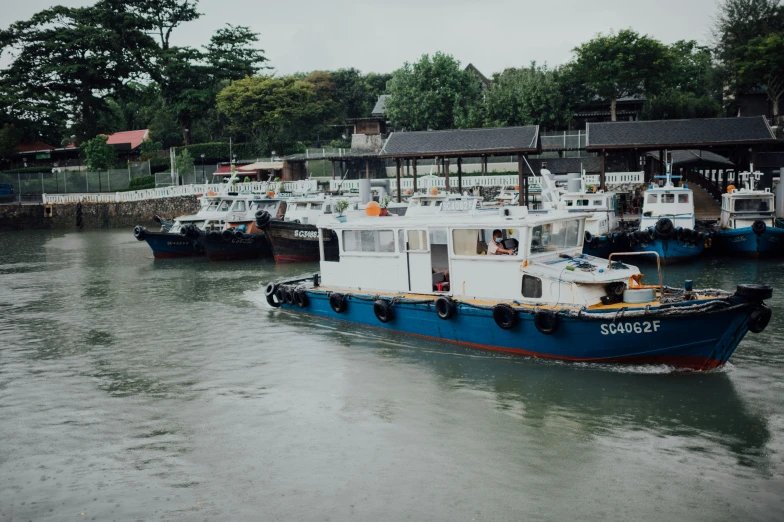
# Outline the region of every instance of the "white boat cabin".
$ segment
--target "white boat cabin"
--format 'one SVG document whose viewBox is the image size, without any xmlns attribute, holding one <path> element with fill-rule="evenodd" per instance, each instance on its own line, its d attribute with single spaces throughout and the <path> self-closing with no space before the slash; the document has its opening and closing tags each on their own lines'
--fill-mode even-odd
<svg viewBox="0 0 784 522">
<path fill-rule="evenodd" d="M 735 229 L 751 227 L 755 221 L 763 221 L 768 227 L 775 227 L 775 207 L 774 196 L 769 189 L 759 190 L 755 188 L 762 176 L 761 172 L 745 172 L 738 175 L 740 179 L 746 185 L 744 188 L 734 189 L 729 193 L 722 194 L 721 225 L 722 229 Z"/>
<path fill-rule="evenodd" d="M 609 270 L 606 260 L 581 255 L 586 215 L 557 211 L 541 215 L 529 214 L 525 207 L 506 207 L 489 212 L 451 211 L 442 205 L 441 211 L 435 215 L 399 218 L 369 217 L 341 222 L 325 216 L 317 223 L 321 245 L 321 274 L 323 287 L 372 293 L 377 292 L 446 295 L 468 298 L 525 302 L 530 304 L 595 305 L 607 294 L 606 284 L 627 280 L 639 271 L 631 266 Z M 495 230 L 501 231 L 501 245 L 513 254 L 487 254 Z M 332 237 L 333 232 L 339 243 L 339 252 L 325 257 L 323 237 Z"/>
<path fill-rule="evenodd" d="M 645 191 L 642 215 L 640 222 L 640 229 L 645 230 L 656 225 L 657 221 L 661 218 L 669 218 L 675 227 L 679 227 L 691 229 L 695 229 L 695 218 L 693 192 L 685 185 L 678 187 L 668 184 L 661 187 L 652 185 Z"/>
<path fill-rule="evenodd" d="M 596 236 L 607 234 L 618 227 L 618 221 L 616 211 L 617 206 L 616 195 L 613 193 L 600 192 L 593 193 L 589 192 L 567 193 L 561 195 L 562 208 L 565 208 L 569 212 L 575 213 L 584 212 L 591 214 L 586 220 L 585 230 Z"/>
<path fill-rule="evenodd" d="M 203 196 L 200 201 L 201 207 L 196 214 L 177 217 L 169 232 L 174 233 L 179 233 L 182 227 L 187 224 L 192 224 L 203 230 L 222 230 L 228 222 L 253 220 L 256 210 L 263 209 L 267 210 L 274 216 L 279 213 L 281 201 L 276 199 L 270 199 L 267 195 L 254 194 L 228 193 L 223 195 L 211 196 Z M 285 202 L 283 207 L 285 211 Z"/>
<path fill-rule="evenodd" d="M 444 192 L 436 194 L 417 194 L 410 197 L 405 215 L 406 217 L 426 215 L 432 215 L 439 212 L 443 203 L 448 200 L 450 201 L 449 205 L 458 205 L 467 210 L 479 210 L 483 209 L 482 204 L 483 199 L 476 196 L 470 196 L 452 195 Z"/>
<path fill-rule="evenodd" d="M 286 211 L 284 218 L 285 221 L 296 222 L 304 224 L 314 224 L 323 214 L 338 214 L 336 206 L 338 201 L 345 200 L 349 205 L 348 210 L 357 210 L 359 202 L 358 197 L 335 197 L 323 194 L 321 195 L 288 199 Z"/>
</svg>

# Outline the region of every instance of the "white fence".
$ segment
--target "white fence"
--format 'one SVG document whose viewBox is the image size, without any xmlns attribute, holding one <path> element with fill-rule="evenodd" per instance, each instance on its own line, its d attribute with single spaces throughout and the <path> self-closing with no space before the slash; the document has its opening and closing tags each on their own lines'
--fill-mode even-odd
<svg viewBox="0 0 784 522">
<path fill-rule="evenodd" d="M 57 194 L 52 195 L 42 194 L 43 204 L 62 203 L 93 202 L 114 202 L 135 201 L 206 194 L 210 191 L 221 193 L 228 188 L 226 184 L 194 184 L 188 185 L 165 187 L 124 192 L 111 193 Z M 233 184 L 231 191 L 262 193 L 269 191 L 293 193 L 297 194 L 317 191 L 317 183 L 314 179 L 290 182 L 261 182 L 241 183 Z"/>
<path fill-rule="evenodd" d="M 645 173 L 642 171 L 638 172 L 621 172 L 605 173 L 605 185 L 625 185 L 627 184 L 636 185 L 645 183 Z M 591 185 L 600 185 L 600 175 L 597 174 L 585 175 L 586 184 Z"/>
<path fill-rule="evenodd" d="M 471 189 L 475 187 L 493 187 L 516 186 L 518 182 L 518 176 L 507 175 L 503 176 L 470 176 L 462 178 L 462 189 Z M 443 189 L 446 187 L 446 177 L 428 176 L 417 177 L 417 190 L 428 190 L 433 187 Z M 330 191 L 359 191 L 359 180 L 330 180 Z M 413 190 L 413 178 L 401 178 L 401 185 L 402 190 Z M 450 176 L 450 189 L 456 189 L 458 185 L 458 181 L 456 177 Z M 397 190 L 397 183 L 395 178 L 389 178 L 390 188 L 393 192 Z M 539 188 L 538 184 L 530 183 L 528 187 L 535 191 Z"/>
</svg>

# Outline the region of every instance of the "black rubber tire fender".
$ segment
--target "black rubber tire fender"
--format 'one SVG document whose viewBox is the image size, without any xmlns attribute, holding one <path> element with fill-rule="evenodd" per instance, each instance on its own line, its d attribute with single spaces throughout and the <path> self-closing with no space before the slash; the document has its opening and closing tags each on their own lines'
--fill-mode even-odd
<svg viewBox="0 0 784 522">
<path fill-rule="evenodd" d="M 191 226 L 190 224 L 186 224 L 182 226 L 179 231 L 180 235 L 185 236 L 183 237 L 188 237 L 188 234 Z"/>
<path fill-rule="evenodd" d="M 264 292 L 266 298 L 267 297 L 274 296 L 276 292 L 278 284 L 271 282 L 266 285 Z"/>
<path fill-rule="evenodd" d="M 558 330 L 559 322 L 559 318 L 554 312 L 547 310 L 548 311 L 539 310 L 534 315 L 534 324 L 539 332 L 546 335 L 554 334 Z"/>
<path fill-rule="evenodd" d="M 373 309 L 374 313 L 379 321 L 383 323 L 387 323 L 394 318 L 394 310 L 392 305 L 389 301 L 381 299 L 376 299 L 373 304 Z"/>
<path fill-rule="evenodd" d="M 657 235 L 656 231 L 654 227 L 649 227 L 646 232 L 647 236 L 647 237 L 650 241 L 654 241 L 656 239 Z"/>
<path fill-rule="evenodd" d="M 329 297 L 330 306 L 335 312 L 339 314 L 345 312 L 347 308 L 347 301 L 346 297 L 342 294 L 338 293 L 332 293 Z"/>
<path fill-rule="evenodd" d="M 234 238 L 240 240 L 245 239 L 245 234 L 241 231 L 235 228 L 234 231 Z"/>
<path fill-rule="evenodd" d="M 286 301 L 285 295 L 286 291 L 285 287 L 279 285 L 276 289 L 275 294 L 275 296 L 278 302 L 282 304 Z"/>
<path fill-rule="evenodd" d="M 271 221 L 272 217 L 266 210 L 260 210 L 256 212 L 255 217 L 256 226 L 259 228 L 264 228 L 268 226 Z"/>
<path fill-rule="evenodd" d="M 584 234 L 584 240 L 586 244 L 590 244 L 592 242 L 593 236 L 590 231 L 586 230 Z"/>
<path fill-rule="evenodd" d="M 755 234 L 760 235 L 761 235 L 765 232 L 767 227 L 766 223 L 760 220 L 756 220 L 752 225 L 752 230 Z"/>
<path fill-rule="evenodd" d="M 134 232 L 134 236 L 138 241 L 142 241 L 146 238 L 147 234 L 147 230 L 144 227 L 137 225 L 134 229 L 133 234 Z"/>
<path fill-rule="evenodd" d="M 507 304 L 502 303 L 494 306 L 493 309 L 493 318 L 496 324 L 502 329 L 509 330 L 515 327 L 518 322 L 518 315 L 516 310 Z"/>
<path fill-rule="evenodd" d="M 674 236 L 677 241 L 682 241 L 683 237 L 683 233 L 684 231 L 682 227 L 676 227 L 674 231 Z"/>
<path fill-rule="evenodd" d="M 674 230 L 674 226 L 672 221 L 668 218 L 660 218 L 655 225 L 655 229 L 659 237 L 665 238 L 669 238 L 672 234 Z"/>
<path fill-rule="evenodd" d="M 600 244 L 600 238 L 597 236 L 593 236 L 590 242 L 589 243 L 590 247 L 595 250 L 599 248 Z"/>
<path fill-rule="evenodd" d="M 300 308 L 306 308 L 309 303 L 309 299 L 305 290 L 300 288 L 294 291 L 294 303 Z"/>
<path fill-rule="evenodd" d="M 221 232 L 215 230 L 208 232 L 208 238 L 212 241 L 217 241 L 221 240 Z"/>
<path fill-rule="evenodd" d="M 221 232 L 221 236 L 223 240 L 228 242 L 234 239 L 234 229 L 226 229 Z"/>
<path fill-rule="evenodd" d="M 748 324 L 749 330 L 753 333 L 761 333 L 766 328 L 770 321 L 772 316 L 772 311 L 768 306 L 762 305 L 752 312 L 749 317 Z"/>
<path fill-rule="evenodd" d="M 291 305 L 295 304 L 294 291 L 292 288 L 287 287 L 284 294 L 285 302 L 290 305 Z"/>
<path fill-rule="evenodd" d="M 440 296 L 435 302 L 434 306 L 436 313 L 440 319 L 446 320 L 451 318 L 455 312 L 456 306 L 454 302 L 450 297 L 446 296 Z"/>
<path fill-rule="evenodd" d="M 771 285 L 757 284 L 742 284 L 737 286 L 735 295 L 746 298 L 747 300 L 755 302 L 761 302 L 772 297 L 773 293 L 773 289 Z"/>
</svg>

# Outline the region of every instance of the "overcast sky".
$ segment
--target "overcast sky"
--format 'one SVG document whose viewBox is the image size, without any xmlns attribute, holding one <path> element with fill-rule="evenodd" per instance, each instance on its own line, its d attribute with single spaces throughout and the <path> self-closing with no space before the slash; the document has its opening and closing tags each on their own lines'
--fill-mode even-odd
<svg viewBox="0 0 784 522">
<path fill-rule="evenodd" d="M 526 65 L 532 60 L 556 66 L 571 59 L 571 49 L 600 32 L 630 28 L 668 43 L 683 39 L 693 39 L 703 43 L 710 42 L 710 27 L 716 11 L 717 0 L 517 0 L 365 0 L 358 2 L 339 0 L 318 1 L 310 0 L 201 0 L 198 7 L 203 17 L 179 28 L 174 37 L 174 44 L 196 46 L 205 45 L 213 31 L 227 23 L 249 26 L 261 35 L 261 45 L 275 70 L 281 73 L 354 67 L 366 72 L 391 72 L 407 61 L 415 61 L 424 53 L 444 52 L 453 55 L 465 65 L 471 63 L 488 76 L 507 67 Z M 55 4 L 47 0 L 3 1 L 0 24 L 3 28 Z M 70 6 L 89 5 L 94 1 L 64 0 L 59 4 Z"/>
</svg>

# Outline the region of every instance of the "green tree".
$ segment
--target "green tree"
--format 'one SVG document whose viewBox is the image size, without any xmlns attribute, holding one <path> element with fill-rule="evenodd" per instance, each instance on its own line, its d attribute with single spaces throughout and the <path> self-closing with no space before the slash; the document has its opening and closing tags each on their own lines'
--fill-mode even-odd
<svg viewBox="0 0 784 522">
<path fill-rule="evenodd" d="M 175 167 L 177 172 L 180 177 L 191 175 L 193 174 L 195 169 L 194 164 L 194 158 L 192 157 L 187 149 L 181 149 L 175 159 Z"/>
<path fill-rule="evenodd" d="M 649 94 L 655 94 L 660 89 L 670 67 L 671 58 L 666 47 L 657 40 L 628 29 L 606 35 L 601 34 L 592 40 L 574 49 L 575 59 L 572 70 L 576 77 L 580 79 L 591 94 L 602 100 L 611 102 L 611 120 L 616 122 L 616 103 L 619 98 Z"/>
<path fill-rule="evenodd" d="M 560 71 L 556 69 L 549 69 L 546 65 L 540 66 L 533 62 L 528 67 L 507 69 L 501 73 L 494 75 L 491 87 L 487 93 L 485 101 L 489 126 L 501 126 L 540 125 L 548 129 L 561 129 L 567 126 L 573 115 L 563 88 Z"/>
<path fill-rule="evenodd" d="M 14 154 L 16 146 L 20 143 L 21 137 L 21 133 L 17 127 L 11 123 L 5 123 L 0 130 L 0 158 L 8 158 Z"/>
<path fill-rule="evenodd" d="M 480 125 L 484 118 L 482 103 L 482 91 L 480 80 L 473 74 L 462 69 L 459 62 L 451 56 L 438 52 L 431 57 L 425 54 L 419 61 L 412 64 L 406 62 L 403 67 L 395 71 L 387 85 L 391 96 L 386 105 L 386 113 L 395 125 L 411 130 L 462 128 Z"/>
<path fill-rule="evenodd" d="M 101 182 L 100 171 L 109 169 L 114 165 L 115 155 L 113 147 L 107 143 L 109 137 L 102 135 L 98 135 L 82 144 L 82 153 L 84 156 L 85 162 L 89 170 L 98 172 L 99 184 L 99 191 L 101 191 Z"/>
<path fill-rule="evenodd" d="M 676 89 L 669 89 L 658 95 L 652 96 L 647 98 L 642 114 L 643 119 L 653 120 L 676 119 L 707 118 L 719 117 L 722 113 L 722 106 L 717 100 L 709 96 L 698 96 L 689 92 L 682 92 Z"/>
<path fill-rule="evenodd" d="M 292 149 L 309 118 L 310 105 L 313 98 L 313 84 L 294 77 L 275 77 L 262 75 L 234 81 L 217 95 L 217 107 L 229 120 L 229 129 L 236 135 L 249 138 L 266 151 L 275 150 L 281 155 Z"/>
<path fill-rule="evenodd" d="M 23 106 L 23 111 L 41 114 L 57 115 L 70 121 L 78 141 L 95 134 L 101 114 L 109 110 L 105 97 L 123 88 L 124 83 L 136 74 L 137 68 L 132 56 L 123 46 L 119 36 L 111 27 L 107 27 L 100 12 L 92 8 L 70 8 L 59 6 L 38 13 L 28 20 L 12 24 L 7 30 L 0 32 L 0 49 L 13 57 L 10 66 L 0 72 L 0 90 L 12 89 L 18 106 Z"/>
<path fill-rule="evenodd" d="M 772 104 L 774 125 L 778 125 L 780 121 L 779 103 L 784 92 L 784 33 L 773 33 L 766 36 L 752 39 L 744 48 L 737 63 L 738 77 L 742 85 L 747 87 L 764 86 L 767 95 Z"/>
<path fill-rule="evenodd" d="M 745 48 L 753 39 L 767 36 L 772 33 L 784 31 L 784 8 L 780 4 L 780 0 L 723 0 L 719 5 L 718 13 L 715 18 L 713 39 L 715 43 L 715 54 L 719 64 L 718 71 L 723 85 L 730 96 L 726 100 L 727 108 L 734 109 L 734 100 L 748 88 L 747 78 L 740 79 L 739 64 L 744 61 Z"/>
<path fill-rule="evenodd" d="M 233 80 L 251 76 L 268 67 L 261 65 L 268 61 L 263 50 L 255 47 L 259 40 L 259 35 L 251 31 L 249 27 L 228 25 L 224 28 L 218 29 L 211 38 L 209 43 L 206 47 L 206 58 L 217 78 L 225 80 Z"/>
</svg>

